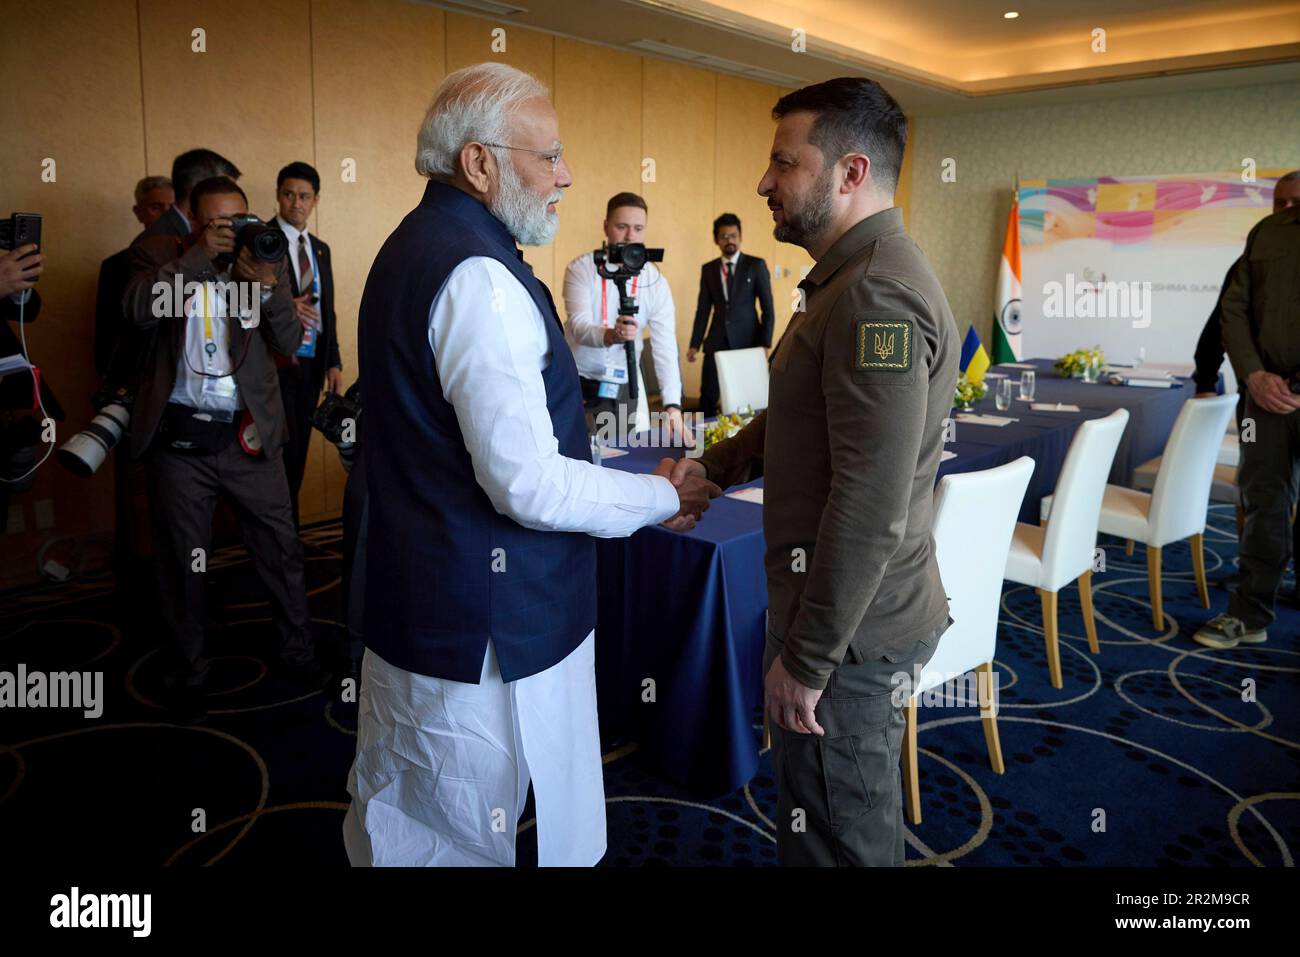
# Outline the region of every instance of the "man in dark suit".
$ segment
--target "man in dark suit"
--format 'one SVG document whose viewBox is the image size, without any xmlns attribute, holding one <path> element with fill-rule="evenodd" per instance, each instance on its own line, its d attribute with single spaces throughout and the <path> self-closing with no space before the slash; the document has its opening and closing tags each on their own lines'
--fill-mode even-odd
<svg viewBox="0 0 1300 957">
<path fill-rule="evenodd" d="M 175 706 L 185 719 L 203 715 L 201 695 L 209 664 L 203 655 L 203 579 L 216 499 L 222 493 L 232 498 L 254 566 L 271 594 L 273 613 L 283 641 L 281 656 L 298 680 L 317 685 L 326 675 L 314 652 L 304 581 L 302 546 L 293 523 L 282 457 L 286 429 L 273 353 L 293 354 L 302 332 L 295 315 L 285 259 L 270 264 L 257 261 L 246 247 L 237 253 L 230 217 L 247 212 L 246 196 L 232 180 L 218 176 L 197 184 L 191 194 L 195 231 L 188 240 L 165 236 L 148 237 L 132 247 L 132 275 L 123 304 L 128 316 L 152 335 L 131 423 L 131 449 L 135 456 L 146 456 L 163 615 L 174 645 L 166 679 Z M 183 304 L 171 293 L 177 286 L 185 290 Z"/>
<path fill-rule="evenodd" d="M 281 169 L 277 178 L 278 215 L 274 219 L 289 241 L 289 273 L 296 314 L 302 328 L 302 341 L 295 356 L 276 357 L 289 438 L 284 457 L 295 524 L 299 518 L 298 500 L 311 436 L 311 419 L 323 388 L 333 393 L 342 392 L 342 369 L 337 335 L 332 268 L 329 246 L 308 232 L 307 223 L 319 200 L 320 181 L 318 172 L 308 164 L 296 161 Z"/>
<path fill-rule="evenodd" d="M 107 374 L 124 333 L 134 327 L 125 321 L 122 310 L 122 300 L 130 274 L 130 261 L 129 248 L 121 250 L 102 261 L 98 279 L 94 341 L 94 353 L 96 373 L 101 378 Z M 140 180 L 135 187 L 133 212 L 138 222 L 146 229 L 169 212 L 176 202 L 172 180 L 162 176 L 149 176 Z"/>
<path fill-rule="evenodd" d="M 160 235 L 188 239 L 194 229 L 191 208 L 191 191 L 197 183 L 220 175 L 237 182 L 241 174 L 237 166 L 214 151 L 203 148 L 197 148 L 178 155 L 173 161 L 171 176 L 175 198 L 174 205 L 136 237 L 132 245 L 144 238 Z"/>
<path fill-rule="evenodd" d="M 713 222 L 713 235 L 722 255 L 702 266 L 699 294 L 687 362 L 694 362 L 702 345 L 705 353 L 702 372 L 700 410 L 706 416 L 715 415 L 720 394 L 714 354 L 719 351 L 760 346 L 769 350 L 772 341 L 774 318 L 769 271 L 764 259 L 741 254 L 741 222 L 734 214 L 724 213 Z M 761 313 L 754 308 L 756 297 Z"/>
</svg>

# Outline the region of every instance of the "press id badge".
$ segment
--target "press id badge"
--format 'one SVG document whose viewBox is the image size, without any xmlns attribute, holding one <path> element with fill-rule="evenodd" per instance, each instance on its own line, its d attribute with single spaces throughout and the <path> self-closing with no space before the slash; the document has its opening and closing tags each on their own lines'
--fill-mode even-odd
<svg viewBox="0 0 1300 957">
<path fill-rule="evenodd" d="M 597 392 L 598 398 L 617 399 L 622 385 L 627 379 L 627 372 L 625 368 L 620 367 L 606 366 Z"/>
<path fill-rule="evenodd" d="M 316 343 L 318 330 L 313 328 L 309 328 L 304 330 L 303 336 L 299 347 L 296 351 L 295 355 L 302 357 L 314 357 L 316 350 Z"/>
<path fill-rule="evenodd" d="M 233 375 L 225 375 L 221 376 L 204 376 L 201 391 L 203 397 L 221 400 L 229 400 L 235 396 L 237 387 Z"/>
</svg>

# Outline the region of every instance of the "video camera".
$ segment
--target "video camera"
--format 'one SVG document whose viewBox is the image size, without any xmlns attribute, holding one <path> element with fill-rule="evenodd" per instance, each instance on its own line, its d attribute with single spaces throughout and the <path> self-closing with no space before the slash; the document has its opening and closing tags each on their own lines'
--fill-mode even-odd
<svg viewBox="0 0 1300 957">
<path fill-rule="evenodd" d="M 593 251 L 593 258 L 599 276 L 613 280 L 620 296 L 619 315 L 633 316 L 639 311 L 635 300 L 628 294 L 627 281 L 640 274 L 647 262 L 662 262 L 664 253 L 663 248 L 649 248 L 640 243 L 618 243 L 608 245 Z M 636 366 L 635 342 L 631 341 L 624 342 L 628 377 L 629 398 L 634 401 L 638 398 L 639 388 Z"/>
</svg>

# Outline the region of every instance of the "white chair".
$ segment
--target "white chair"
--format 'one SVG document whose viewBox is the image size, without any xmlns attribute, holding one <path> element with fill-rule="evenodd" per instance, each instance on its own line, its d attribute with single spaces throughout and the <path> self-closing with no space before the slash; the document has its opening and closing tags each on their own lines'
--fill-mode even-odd
<svg viewBox="0 0 1300 957">
<path fill-rule="evenodd" d="M 1010 581 L 1035 587 L 1041 599 L 1049 674 L 1053 688 L 1062 688 L 1058 627 L 1058 591 L 1072 580 L 1078 581 L 1085 629 L 1091 653 L 1099 654 L 1091 596 L 1091 574 L 1101 503 L 1116 450 L 1129 417 L 1127 410 L 1121 409 L 1104 418 L 1082 422 L 1069 448 L 1056 487 L 1051 519 L 1045 527 L 1016 523 L 1004 576 Z"/>
<path fill-rule="evenodd" d="M 1112 485 L 1106 485 L 1100 511 L 1099 531 L 1132 541 L 1141 541 L 1146 545 L 1148 576 L 1154 627 L 1159 632 L 1163 627 L 1161 566 L 1163 546 L 1189 538 L 1195 579 L 1202 607 L 1210 608 L 1204 563 L 1203 538 L 1209 501 L 1221 451 L 1225 426 L 1233 415 L 1237 396 L 1227 395 L 1184 402 L 1166 444 L 1152 492 Z M 1044 499 L 1045 510 L 1052 506 Z"/>
<path fill-rule="evenodd" d="M 909 821 L 915 825 L 921 821 L 917 751 L 917 696 L 960 675 L 975 671 L 984 733 L 992 770 L 1001 775 L 1005 769 L 997 731 L 992 669 L 1002 585 L 1002 573 L 1016 521 L 1034 466 L 1034 460 L 1023 456 L 1013 462 L 990 470 L 945 476 L 936 489 L 933 537 L 941 578 L 947 594 L 953 622 L 941 638 L 933 656 L 924 668 L 905 710 L 906 723 L 902 754 L 904 798 Z"/>
<path fill-rule="evenodd" d="M 714 353 L 719 385 L 721 414 L 728 415 L 741 410 L 748 406 L 756 411 L 764 409 L 768 406 L 768 367 L 765 349 L 759 347 L 719 351 Z"/>
<path fill-rule="evenodd" d="M 1230 419 L 1219 448 L 1209 495 L 1209 501 L 1228 504 L 1235 506 L 1237 533 L 1241 536 L 1244 526 L 1244 512 L 1241 504 L 1238 480 L 1238 471 L 1240 459 L 1240 443 L 1235 419 Z M 1145 492 L 1154 489 L 1163 456 L 1156 456 L 1136 468 L 1133 474 L 1132 487 Z M 1134 549 L 1132 540 L 1126 540 L 1126 555 L 1132 556 Z"/>
</svg>

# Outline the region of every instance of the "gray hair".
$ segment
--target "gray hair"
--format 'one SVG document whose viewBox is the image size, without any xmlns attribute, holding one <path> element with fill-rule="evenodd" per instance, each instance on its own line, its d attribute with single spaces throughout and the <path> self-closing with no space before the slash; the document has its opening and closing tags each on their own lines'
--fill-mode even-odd
<svg viewBox="0 0 1300 957">
<path fill-rule="evenodd" d="M 152 190 L 162 188 L 174 188 L 172 180 L 164 176 L 148 176 L 141 179 L 137 184 L 134 191 L 135 205 L 142 205 L 147 193 Z"/>
<path fill-rule="evenodd" d="M 504 143 L 509 117 L 524 101 L 549 95 L 546 87 L 532 75 L 502 63 L 485 62 L 450 73 L 439 87 L 421 125 L 418 135 L 415 168 L 422 175 L 435 178 L 454 176 L 460 150 L 469 142 Z"/>
</svg>

